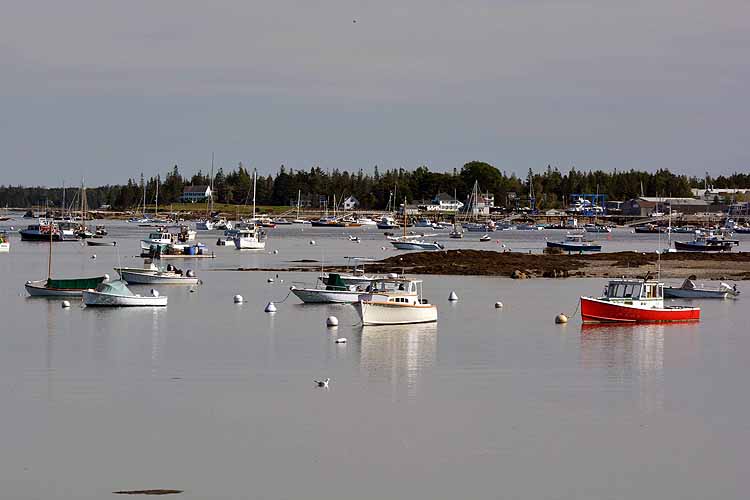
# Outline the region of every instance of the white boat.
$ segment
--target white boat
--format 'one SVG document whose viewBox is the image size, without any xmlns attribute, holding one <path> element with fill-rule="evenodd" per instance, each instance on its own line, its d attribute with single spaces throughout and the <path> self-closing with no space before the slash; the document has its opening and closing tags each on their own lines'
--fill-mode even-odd
<svg viewBox="0 0 750 500">
<path fill-rule="evenodd" d="M 358 257 L 350 257 L 350 263 L 353 259 L 354 263 L 353 270 L 349 273 L 337 274 L 340 282 L 347 286 L 355 286 L 363 289 L 370 285 L 374 281 L 382 277 L 374 276 L 375 275 L 369 276 L 365 274 L 364 263 L 373 259 Z M 330 281 L 332 274 L 322 273 L 318 280 L 327 285 Z"/>
<path fill-rule="evenodd" d="M 214 229 L 214 225 L 213 221 L 209 220 L 199 220 L 195 222 L 195 225 L 197 230 L 201 230 L 210 231 Z"/>
<path fill-rule="evenodd" d="M 359 300 L 354 306 L 362 321 L 362 325 L 384 325 L 405 324 L 437 322 L 437 308 L 422 297 L 421 285 L 422 281 L 396 277 L 390 277 L 373 281 L 369 292 L 360 295 Z"/>
<path fill-rule="evenodd" d="M 702 299 L 703 298 L 714 298 L 719 299 L 738 298 L 740 292 L 735 285 L 733 286 L 723 282 L 716 288 L 697 287 L 694 281 L 696 277 L 693 275 L 686 279 L 680 287 L 663 286 L 664 298 Z"/>
<path fill-rule="evenodd" d="M 258 226 L 253 225 L 246 228 L 238 230 L 237 234 L 235 235 L 233 239 L 235 246 L 238 250 L 249 249 L 264 249 L 266 244 L 265 237 L 265 232 L 261 230 Z"/>
<path fill-rule="evenodd" d="M 420 250 L 435 251 L 444 249 L 443 245 L 437 242 L 427 242 L 422 240 L 406 239 L 400 239 L 398 240 L 392 240 L 391 243 L 396 249 L 403 250 Z"/>
<path fill-rule="evenodd" d="M 360 217 L 356 219 L 356 224 L 360 225 L 361 226 L 377 226 L 377 222 L 374 220 L 368 217 Z"/>
<path fill-rule="evenodd" d="M 174 241 L 173 235 L 171 233 L 163 231 L 149 233 L 148 237 L 141 240 L 141 251 L 146 253 L 150 251 L 152 247 L 165 247 L 173 243 Z"/>
<path fill-rule="evenodd" d="M 10 244 L 8 236 L 6 232 L 2 231 L 1 233 L 0 231 L 0 253 L 8 253 L 10 250 Z"/>
<path fill-rule="evenodd" d="M 83 290 L 83 302 L 86 306 L 109 307 L 162 307 L 167 306 L 168 297 L 159 295 L 157 291 L 153 290 L 150 296 L 143 296 L 133 293 L 127 286 L 126 282 L 118 280 L 99 283 L 96 289 Z"/>
<path fill-rule="evenodd" d="M 325 288 L 308 288 L 293 286 L 290 287 L 290 291 L 301 300 L 306 303 L 356 303 L 363 292 L 365 288 L 355 285 L 351 285 L 347 284 L 342 280 L 340 275 L 335 273 L 330 273 L 324 278 L 321 277 L 321 281 L 325 284 Z"/>
<path fill-rule="evenodd" d="M 201 282 L 190 269 L 185 273 L 175 268 L 170 263 L 165 270 L 161 270 L 152 263 L 148 268 L 128 268 L 118 267 L 114 268 L 123 280 L 130 284 L 166 284 L 195 285 Z"/>
</svg>

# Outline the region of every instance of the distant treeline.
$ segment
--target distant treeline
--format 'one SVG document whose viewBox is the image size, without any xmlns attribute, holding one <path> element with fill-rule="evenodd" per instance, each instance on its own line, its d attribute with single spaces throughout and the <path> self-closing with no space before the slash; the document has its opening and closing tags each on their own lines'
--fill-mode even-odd
<svg viewBox="0 0 750 500">
<path fill-rule="evenodd" d="M 308 170 L 293 170 L 281 166 L 275 176 L 258 176 L 256 202 L 260 205 L 295 205 L 299 189 L 304 206 L 320 207 L 322 199 L 328 198 L 331 205 L 335 194 L 338 201 L 353 194 L 364 209 L 384 209 L 396 190 L 396 203 L 428 201 L 441 191 L 456 196 L 460 200 L 466 200 L 476 180 L 481 192 L 494 194 L 496 205 L 527 206 L 532 185 L 537 209 L 564 207 L 573 193 L 597 193 L 607 195 L 610 200 L 626 200 L 640 195 L 690 197 L 692 188 L 703 188 L 706 179 L 674 174 L 664 168 L 653 173 L 633 170 L 608 172 L 600 171 L 579 171 L 574 168 L 564 173 L 550 166 L 540 172 L 529 171 L 525 179 L 504 172 L 487 163 L 475 161 L 447 173 L 432 172 L 424 165 L 413 170 L 393 169 L 380 172 L 376 165 L 372 173 L 333 170 L 325 171 L 316 166 Z M 116 210 L 134 209 L 143 203 L 142 183 L 146 188 L 147 204 L 154 204 L 158 184 L 160 207 L 178 202 L 185 186 L 211 184 L 210 176 L 200 171 L 191 177 L 182 176 L 177 165 L 163 177 L 129 179 L 126 184 L 87 188 L 87 205 L 93 209 L 107 205 Z M 219 203 L 244 204 L 252 202 L 252 172 L 241 165 L 227 174 L 220 167 L 213 178 L 215 201 Z M 44 206 L 48 201 L 51 206 L 60 207 L 63 199 L 63 188 L 0 186 L 0 206 L 23 207 Z M 727 177 L 707 178 L 708 184 L 716 188 L 750 188 L 750 174 L 736 173 Z M 66 205 L 77 204 L 77 189 L 67 188 Z"/>
</svg>

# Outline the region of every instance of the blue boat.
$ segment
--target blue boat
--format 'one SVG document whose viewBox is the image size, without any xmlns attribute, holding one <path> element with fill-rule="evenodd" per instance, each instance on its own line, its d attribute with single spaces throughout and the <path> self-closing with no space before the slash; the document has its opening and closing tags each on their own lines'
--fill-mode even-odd
<svg viewBox="0 0 750 500">
<path fill-rule="evenodd" d="M 601 245 L 595 242 L 585 241 L 584 242 L 582 234 L 568 234 L 564 241 L 556 242 L 547 241 L 547 248 L 558 248 L 568 252 L 574 252 L 601 251 Z"/>
</svg>

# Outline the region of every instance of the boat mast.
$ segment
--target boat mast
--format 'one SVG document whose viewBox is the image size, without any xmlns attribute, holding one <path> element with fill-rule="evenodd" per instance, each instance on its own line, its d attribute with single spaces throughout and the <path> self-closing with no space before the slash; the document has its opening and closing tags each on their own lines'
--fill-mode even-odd
<svg viewBox="0 0 750 500">
<path fill-rule="evenodd" d="M 143 194 L 143 200 L 142 217 L 145 218 L 146 212 L 146 190 L 144 178 L 143 173 L 141 173 L 141 182 Z"/>
<path fill-rule="evenodd" d="M 254 220 L 256 216 L 256 195 L 257 173 L 257 169 L 258 168 L 254 169 L 253 182 L 253 207 L 252 216 Z"/>
<path fill-rule="evenodd" d="M 406 206 L 406 197 L 404 197 L 403 212 L 403 237 L 405 241 L 406 239 L 406 229 L 407 225 Z"/>
<path fill-rule="evenodd" d="M 301 191 L 302 190 L 298 189 L 298 193 L 297 212 L 297 217 L 298 221 L 300 217 L 299 212 L 300 214 L 300 201 Z"/>
<path fill-rule="evenodd" d="M 158 216 L 158 205 L 159 185 L 160 181 L 159 179 L 159 175 L 157 174 L 156 183 L 155 207 L 155 214 L 157 218 Z"/>
<path fill-rule="evenodd" d="M 52 220 L 48 218 L 47 223 L 49 231 L 50 236 L 49 241 L 48 267 L 48 280 L 52 279 L 51 278 L 51 273 L 52 253 L 52 249 L 53 231 Z"/>
</svg>

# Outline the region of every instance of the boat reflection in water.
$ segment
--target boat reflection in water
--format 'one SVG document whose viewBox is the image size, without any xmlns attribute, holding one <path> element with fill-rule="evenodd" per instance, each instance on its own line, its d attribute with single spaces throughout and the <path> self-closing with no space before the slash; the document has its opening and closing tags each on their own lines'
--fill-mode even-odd
<svg viewBox="0 0 750 500">
<path fill-rule="evenodd" d="M 416 395 L 419 385 L 420 377 L 424 370 L 432 368 L 436 360 L 437 346 L 437 323 L 426 323 L 424 324 L 373 326 L 361 326 L 361 341 L 360 368 L 371 380 L 389 382 L 394 398 L 405 387 L 409 397 Z"/>
<path fill-rule="evenodd" d="M 581 324 L 581 367 L 586 370 L 602 371 L 606 379 L 600 379 L 601 383 L 607 385 L 612 392 L 631 391 L 641 410 L 645 412 L 661 411 L 664 407 L 665 391 L 664 385 L 665 369 L 665 355 L 668 346 L 674 359 L 678 359 L 695 348 L 698 325 L 694 323 L 656 323 L 652 324 Z"/>
</svg>

